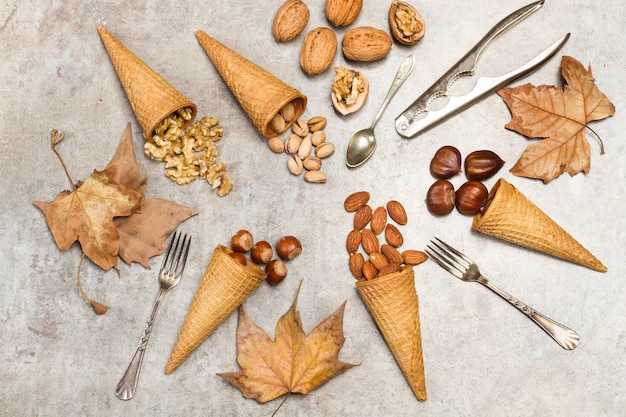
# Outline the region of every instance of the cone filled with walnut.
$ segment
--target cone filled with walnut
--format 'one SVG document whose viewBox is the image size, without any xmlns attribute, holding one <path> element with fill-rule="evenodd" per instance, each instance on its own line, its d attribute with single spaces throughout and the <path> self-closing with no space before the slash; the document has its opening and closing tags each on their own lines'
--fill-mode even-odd
<svg viewBox="0 0 626 417">
<path fill-rule="evenodd" d="M 267 139 L 285 133 L 291 126 L 304 112 L 308 99 L 296 89 L 288 85 L 263 68 L 245 58 L 199 29 L 195 32 L 197 39 L 232 92 L 249 117 L 258 129 Z"/>
<path fill-rule="evenodd" d="M 195 118 L 197 111 L 197 106 L 181 93 L 139 58 L 102 26 L 98 26 L 98 31 L 116 72 L 130 102 L 132 108 L 143 130 L 143 134 L 146 140 L 151 141 L 155 130 L 162 121 L 169 117 L 181 118 L 182 128 L 185 129 Z"/>
</svg>

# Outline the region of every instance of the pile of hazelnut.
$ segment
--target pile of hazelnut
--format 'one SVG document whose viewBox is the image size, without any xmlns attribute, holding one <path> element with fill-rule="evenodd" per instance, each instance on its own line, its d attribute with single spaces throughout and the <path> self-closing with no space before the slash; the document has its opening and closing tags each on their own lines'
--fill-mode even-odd
<svg viewBox="0 0 626 417">
<path fill-rule="evenodd" d="M 289 235 L 281 237 L 275 246 L 276 252 L 279 258 L 274 258 L 274 250 L 271 244 L 264 239 L 255 243 L 253 235 L 248 230 L 242 229 L 232 236 L 231 241 L 231 248 L 233 251 L 230 256 L 245 267 L 250 261 L 260 266 L 265 264 L 265 272 L 267 275 L 267 283 L 275 285 L 283 281 L 287 275 L 288 271 L 285 262 L 293 259 L 299 255 L 302 251 L 302 246 L 300 242 L 296 237 Z"/>
<path fill-rule="evenodd" d="M 428 257 L 424 252 L 412 249 L 400 250 L 404 242 L 404 238 L 398 227 L 407 224 L 408 220 L 406 212 L 402 204 L 395 200 L 388 201 L 385 206 L 380 206 L 373 210 L 369 204 L 370 193 L 366 191 L 358 191 L 348 196 L 344 202 L 344 208 L 347 212 L 354 213 L 353 224 L 353 229 L 346 238 L 346 249 L 349 254 L 349 269 L 356 280 L 368 280 L 398 272 L 406 265 L 414 266 L 424 262 Z M 384 243 L 380 243 L 378 235 L 384 236 Z"/>
<path fill-rule="evenodd" d="M 464 165 L 465 176 L 468 180 L 455 191 L 454 185 L 448 180 L 461 172 L 461 155 L 458 149 L 452 146 L 442 146 L 435 154 L 430 163 L 430 173 L 437 179 L 428 190 L 426 198 L 426 204 L 429 211 L 434 214 L 440 216 L 449 214 L 456 207 L 461 214 L 472 216 L 478 214 L 483 208 L 488 198 L 488 191 L 482 181 L 489 179 L 498 172 L 505 162 L 494 152 L 487 150 L 480 150 L 472 152 L 465 158 Z"/>
</svg>

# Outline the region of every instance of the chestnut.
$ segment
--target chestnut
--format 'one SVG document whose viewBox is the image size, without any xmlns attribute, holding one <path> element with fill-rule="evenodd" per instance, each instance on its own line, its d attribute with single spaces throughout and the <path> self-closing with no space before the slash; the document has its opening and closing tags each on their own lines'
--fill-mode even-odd
<svg viewBox="0 0 626 417">
<path fill-rule="evenodd" d="M 232 236 L 231 241 L 231 247 L 234 251 L 244 253 L 248 252 L 254 244 L 254 240 L 252 234 L 248 231 L 243 229 L 238 231 L 235 235 Z"/>
<path fill-rule="evenodd" d="M 444 146 L 437 150 L 430 163 L 430 171 L 433 176 L 438 179 L 448 179 L 458 174 L 461 170 L 461 155 L 459 150 L 452 146 Z"/>
<path fill-rule="evenodd" d="M 437 180 L 432 184 L 427 193 L 426 200 L 426 204 L 429 211 L 434 214 L 439 216 L 449 214 L 454 209 L 455 203 L 455 193 L 453 184 L 446 180 Z"/>
<path fill-rule="evenodd" d="M 283 236 L 276 245 L 276 249 L 277 253 L 281 259 L 286 260 L 292 260 L 302 252 L 302 246 L 300 242 L 296 237 L 292 236 Z"/>
<path fill-rule="evenodd" d="M 487 150 L 479 150 L 471 153 L 467 156 L 464 162 L 464 166 L 465 174 L 468 180 L 482 181 L 490 178 L 498 172 L 505 162 L 494 152 Z"/>
<path fill-rule="evenodd" d="M 266 241 L 259 241 L 251 248 L 250 256 L 253 261 L 258 264 L 266 264 L 272 259 L 273 255 L 273 250 L 270 244 Z"/>
<path fill-rule="evenodd" d="M 485 185 L 479 181 L 468 181 L 459 187 L 459 188 L 456 192 L 456 197 L 455 204 L 457 209 L 461 214 L 474 216 L 480 212 L 487 200 L 488 191 Z"/>
<path fill-rule="evenodd" d="M 265 271 L 267 275 L 267 280 L 269 284 L 275 285 L 283 281 L 287 274 L 287 269 L 286 265 L 280 259 L 275 259 L 268 262 L 265 268 Z"/>
<path fill-rule="evenodd" d="M 245 255 L 243 253 L 239 252 L 231 252 L 230 255 L 233 259 L 243 266 L 247 266 L 247 259 Z"/>
</svg>

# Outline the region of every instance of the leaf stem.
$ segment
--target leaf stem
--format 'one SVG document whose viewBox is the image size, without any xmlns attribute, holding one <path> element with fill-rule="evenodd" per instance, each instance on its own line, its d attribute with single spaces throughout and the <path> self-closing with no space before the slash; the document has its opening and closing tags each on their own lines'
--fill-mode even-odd
<svg viewBox="0 0 626 417">
<path fill-rule="evenodd" d="M 597 132 L 587 125 L 585 127 L 591 131 L 593 133 L 600 145 L 600 155 L 605 154 L 605 151 L 603 142 Z"/>
<path fill-rule="evenodd" d="M 51 148 L 58 158 L 71 185 L 72 189 L 76 189 L 77 187 L 73 181 L 65 164 L 59 152 L 57 151 L 56 146 L 59 143 L 64 139 L 64 133 L 60 132 L 53 128 L 51 135 Z"/>
<path fill-rule="evenodd" d="M 273 413 L 271 417 L 275 417 L 280 408 L 281 408 L 286 401 L 288 397 L 291 393 L 292 392 L 288 392 L 284 397 L 282 401 Z"/>
<path fill-rule="evenodd" d="M 78 287 L 81 293 L 87 301 L 91 304 L 93 309 L 96 314 L 100 315 L 106 313 L 108 307 L 94 300 L 87 296 L 83 289 L 81 285 L 80 279 L 82 263 L 86 255 L 84 253 L 81 257 L 78 267 L 77 280 Z"/>
</svg>

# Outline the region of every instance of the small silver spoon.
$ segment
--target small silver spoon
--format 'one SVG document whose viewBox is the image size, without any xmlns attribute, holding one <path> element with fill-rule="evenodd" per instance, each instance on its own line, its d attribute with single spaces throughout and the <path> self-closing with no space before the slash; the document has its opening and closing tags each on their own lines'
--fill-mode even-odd
<svg viewBox="0 0 626 417">
<path fill-rule="evenodd" d="M 350 140 L 347 148 L 346 161 L 347 166 L 351 168 L 358 167 L 369 159 L 373 153 L 376 147 L 376 141 L 374 133 L 374 128 L 383 112 L 392 98 L 411 73 L 413 68 L 414 62 L 413 56 L 409 55 L 402 63 L 390 88 L 370 128 L 361 130 L 355 133 Z"/>
</svg>

